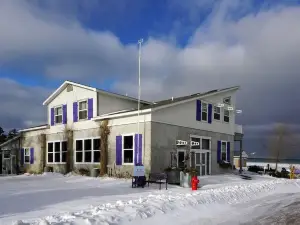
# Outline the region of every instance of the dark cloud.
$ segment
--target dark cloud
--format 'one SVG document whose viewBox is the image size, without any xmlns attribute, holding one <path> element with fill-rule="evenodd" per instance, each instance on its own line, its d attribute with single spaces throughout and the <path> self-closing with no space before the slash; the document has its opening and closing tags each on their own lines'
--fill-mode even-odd
<svg viewBox="0 0 300 225">
<path fill-rule="evenodd" d="M 0 102 L 1 106 L 0 115 L 0 126 L 7 131 L 14 128 L 18 129 L 34 125 L 43 124 L 46 122 L 46 109 L 42 105 L 42 103 L 51 92 L 52 91 L 43 88 L 37 87 L 27 87 L 20 84 L 12 80 L 8 79 L 0 78 Z"/>
</svg>

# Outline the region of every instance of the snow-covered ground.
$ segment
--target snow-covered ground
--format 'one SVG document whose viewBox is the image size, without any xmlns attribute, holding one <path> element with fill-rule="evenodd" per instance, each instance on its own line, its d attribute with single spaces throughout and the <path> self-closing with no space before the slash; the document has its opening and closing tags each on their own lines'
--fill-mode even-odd
<svg viewBox="0 0 300 225">
<path fill-rule="evenodd" d="M 77 176 L 64 176 L 52 173 L 38 176 L 24 176 L 0 177 L 0 224 L 51 224 L 60 225 L 64 224 L 81 225 L 104 224 L 108 225 L 127 224 L 145 225 L 156 224 L 188 225 L 207 224 L 248 224 L 276 224 L 277 220 L 289 220 L 291 225 L 294 219 L 299 217 L 300 195 L 300 182 L 296 180 L 277 179 L 269 176 L 251 175 L 252 180 L 243 180 L 240 176 L 232 174 L 224 175 L 201 177 L 199 190 L 194 192 L 189 189 L 173 186 L 169 186 L 168 190 L 158 190 L 158 185 L 151 184 L 149 188 L 131 188 L 131 180 L 125 180 L 92 178 Z"/>
</svg>

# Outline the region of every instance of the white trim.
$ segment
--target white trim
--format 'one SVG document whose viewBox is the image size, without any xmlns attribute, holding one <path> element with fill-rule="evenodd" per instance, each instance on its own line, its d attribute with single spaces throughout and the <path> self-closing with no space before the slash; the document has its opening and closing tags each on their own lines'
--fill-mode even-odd
<svg viewBox="0 0 300 225">
<path fill-rule="evenodd" d="M 54 123 L 55 125 L 59 125 L 63 124 L 63 119 L 64 121 L 63 114 L 63 103 L 62 105 L 58 105 L 53 107 L 54 111 Z M 61 108 L 61 114 L 62 119 L 61 123 L 56 123 L 56 116 L 60 116 L 60 115 L 56 115 L 56 110 L 57 108 Z M 50 108 L 50 112 L 51 114 L 51 110 Z"/>
<path fill-rule="evenodd" d="M 227 124 L 231 123 L 230 122 L 231 121 L 230 110 L 224 108 L 223 111 L 223 122 Z M 229 122 L 226 121 L 225 120 L 225 110 L 229 112 L 229 117 L 228 115 L 229 121 Z"/>
<path fill-rule="evenodd" d="M 54 140 L 52 141 L 47 141 L 46 144 L 47 142 L 46 148 L 47 160 L 47 164 L 55 165 L 56 164 L 66 164 L 66 162 L 61 162 L 62 160 L 62 142 L 67 142 L 67 146 L 68 144 L 67 140 Z M 54 162 L 55 160 L 55 144 L 56 142 L 60 142 L 60 162 Z M 53 143 L 53 152 L 51 152 L 53 155 L 53 162 L 49 162 L 48 159 L 48 147 L 49 143 Z"/>
<path fill-rule="evenodd" d="M 24 164 L 28 164 L 26 165 L 30 164 L 31 153 L 30 149 L 32 148 L 30 147 L 21 147 L 25 150 L 23 152 L 24 156 L 23 154 L 24 160 Z M 26 162 L 25 160 L 25 156 L 29 156 L 29 162 Z M 26 150 L 27 148 L 29 151 L 29 155 L 27 155 L 25 154 Z"/>
<path fill-rule="evenodd" d="M 205 101 L 201 101 L 201 122 L 207 122 L 208 124 L 208 113 L 209 115 L 208 110 L 209 103 Z M 203 113 L 207 113 L 206 114 L 206 120 L 203 120 Z M 203 104 L 207 105 L 206 106 L 206 112 L 203 110 Z"/>
<path fill-rule="evenodd" d="M 92 118 L 92 120 L 97 121 L 97 120 L 110 119 L 118 118 L 120 117 L 133 116 L 138 114 L 138 111 L 137 110 L 130 112 L 120 113 L 112 115 L 110 115 L 104 114 L 97 117 Z M 149 113 L 153 110 L 151 109 L 146 109 L 144 110 L 140 110 L 140 115 Z M 111 112 L 110 114 L 112 114 Z"/>
<path fill-rule="evenodd" d="M 122 165 L 134 165 L 135 159 L 135 154 L 134 150 L 135 146 L 135 133 L 128 133 L 126 134 L 122 134 Z M 124 137 L 127 136 L 132 136 L 133 138 L 133 144 L 132 148 L 133 156 L 133 162 L 131 163 L 124 163 L 124 147 L 123 149 L 124 143 Z M 130 149 L 125 149 L 128 150 L 132 150 Z"/>
<path fill-rule="evenodd" d="M 49 125 L 45 125 L 36 127 L 30 128 L 28 128 L 20 130 L 18 131 L 21 132 L 33 131 L 38 130 L 45 129 L 49 128 Z"/>
<path fill-rule="evenodd" d="M 218 105 L 213 104 L 213 120 L 219 122 L 221 122 L 222 114 L 222 112 L 221 107 L 216 106 Z M 220 115 L 220 119 L 218 120 L 217 118 L 216 120 L 214 116 L 215 114 L 219 114 Z M 219 109 L 220 111 L 220 113 L 215 113 L 214 108 L 215 110 L 215 107 Z"/>
<path fill-rule="evenodd" d="M 191 138 L 200 138 L 200 148 L 198 149 L 192 149 L 192 146 L 190 146 L 190 151 L 199 150 L 207 151 L 211 151 L 212 146 L 211 141 L 212 138 L 207 136 L 192 135 L 191 133 L 190 138 L 190 142 L 191 140 Z M 202 139 L 208 139 L 209 141 L 210 148 L 209 150 L 207 149 L 202 149 Z"/>
<path fill-rule="evenodd" d="M 101 162 L 94 162 L 94 156 L 93 152 L 95 151 L 94 147 L 94 139 L 100 139 L 100 145 L 101 143 L 101 137 L 99 136 L 95 136 L 97 137 L 92 137 L 84 138 L 74 139 L 75 145 L 74 150 L 73 150 L 75 155 L 74 160 L 74 164 L 98 164 Z M 92 154 L 91 158 L 92 162 L 85 162 L 85 158 L 84 153 L 85 153 L 84 144 L 84 140 L 90 140 L 92 141 L 91 146 L 92 149 L 91 150 L 87 150 L 87 151 L 91 151 L 92 153 Z M 82 158 L 83 162 L 76 162 L 76 151 L 77 153 L 76 145 L 76 141 L 82 141 L 82 149 L 83 147 L 82 154 L 83 154 Z M 101 155 L 101 150 L 99 149 L 100 150 L 95 150 L 98 151 L 99 151 Z M 101 146 L 100 147 L 101 149 Z"/>
<path fill-rule="evenodd" d="M 96 88 L 88 87 L 90 86 L 83 85 L 69 81 L 65 81 L 64 83 L 59 86 L 60 87 L 56 89 L 43 103 L 43 105 L 48 105 L 57 95 L 63 91 L 63 89 L 67 87 L 67 85 L 70 85 L 68 84 L 79 87 L 93 91 L 97 92 Z"/>
<path fill-rule="evenodd" d="M 88 119 L 88 106 L 89 108 L 88 103 L 88 99 L 80 99 L 82 100 L 78 100 L 77 103 L 77 112 L 78 116 L 77 114 L 78 118 L 78 122 L 89 120 Z M 79 118 L 79 112 L 80 112 L 79 108 L 79 104 L 83 102 L 86 102 L 86 106 L 87 108 L 85 110 L 81 110 L 81 111 L 85 111 L 87 112 L 86 115 L 87 115 L 86 118 L 82 119 Z"/>
<path fill-rule="evenodd" d="M 230 141 L 220 140 L 221 142 L 221 160 L 225 161 L 227 161 L 227 154 L 228 150 L 227 147 L 228 149 L 228 144 L 227 143 Z M 225 160 L 222 159 L 222 143 L 226 143 L 226 150 L 225 149 L 226 153 L 226 157 Z"/>
</svg>

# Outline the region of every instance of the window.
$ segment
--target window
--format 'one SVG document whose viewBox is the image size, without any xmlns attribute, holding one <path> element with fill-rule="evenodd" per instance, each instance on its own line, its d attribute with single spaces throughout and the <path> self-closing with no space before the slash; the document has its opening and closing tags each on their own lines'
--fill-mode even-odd
<svg viewBox="0 0 300 225">
<path fill-rule="evenodd" d="M 197 150 L 211 150 L 211 143 L 210 145 L 211 139 L 208 137 L 193 137 L 193 136 L 189 139 L 194 142 L 198 142 L 199 144 L 200 145 L 192 146 L 191 145 L 191 149 L 195 150 L 199 149 Z"/>
<path fill-rule="evenodd" d="M 67 154 L 67 141 L 56 141 L 54 142 L 48 142 L 47 151 L 48 159 L 48 163 L 64 163 L 66 162 Z"/>
<path fill-rule="evenodd" d="M 220 107 L 214 106 L 214 119 L 216 120 L 220 120 L 221 119 L 220 112 Z"/>
<path fill-rule="evenodd" d="M 87 119 L 88 113 L 87 105 L 87 101 L 86 100 L 84 101 L 79 102 L 78 108 L 79 107 L 78 111 L 79 115 L 79 120 L 83 120 Z"/>
<path fill-rule="evenodd" d="M 126 164 L 126 163 L 131 164 L 134 162 L 134 152 L 133 148 L 134 144 L 134 139 L 133 135 L 129 135 L 131 136 L 123 136 L 123 163 Z"/>
<path fill-rule="evenodd" d="M 202 144 L 201 148 L 204 150 L 210 150 L 210 139 L 208 139 L 202 138 Z"/>
<path fill-rule="evenodd" d="M 55 122 L 57 124 L 61 124 L 62 122 L 62 116 L 63 118 L 62 112 L 62 108 L 60 105 L 58 108 L 57 106 L 54 110 Z"/>
<path fill-rule="evenodd" d="M 30 162 L 30 148 L 24 148 L 24 162 L 25 164 L 29 164 Z"/>
<path fill-rule="evenodd" d="M 203 121 L 207 121 L 208 117 L 208 114 L 207 116 L 208 113 L 207 114 L 208 111 L 207 103 L 202 103 L 202 119 Z"/>
<path fill-rule="evenodd" d="M 222 141 L 221 144 L 221 160 L 226 161 L 227 159 L 227 142 Z"/>
<path fill-rule="evenodd" d="M 180 168 L 184 169 L 185 163 L 185 151 L 183 150 L 178 150 L 177 153 L 177 167 Z"/>
<path fill-rule="evenodd" d="M 75 153 L 76 157 L 75 162 L 78 163 L 99 163 L 100 161 L 100 149 L 101 143 L 100 138 L 90 138 L 88 139 L 76 140 Z"/>
<path fill-rule="evenodd" d="M 230 119 L 230 114 L 229 110 L 224 109 L 224 122 L 225 122 L 229 123 Z"/>
</svg>

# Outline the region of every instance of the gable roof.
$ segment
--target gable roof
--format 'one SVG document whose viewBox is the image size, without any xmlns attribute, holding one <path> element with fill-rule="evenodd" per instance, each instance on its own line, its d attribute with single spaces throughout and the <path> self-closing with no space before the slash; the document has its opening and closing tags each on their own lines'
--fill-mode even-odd
<svg viewBox="0 0 300 225">
<path fill-rule="evenodd" d="M 226 92 L 234 90 L 237 90 L 241 87 L 237 86 L 221 89 L 218 89 L 202 93 L 197 93 L 190 95 L 174 98 L 163 100 L 156 102 L 152 102 L 154 103 L 145 106 L 141 106 L 140 111 L 141 109 L 140 113 L 147 113 L 151 111 L 152 109 L 155 110 L 163 108 L 170 107 L 174 105 L 181 104 L 188 102 L 193 101 L 202 97 L 205 97 Z M 122 117 L 120 116 L 134 115 L 137 113 L 137 109 L 131 109 L 124 111 L 125 110 L 108 113 L 110 114 L 101 115 L 93 119 L 97 120 L 107 118 Z"/>
<path fill-rule="evenodd" d="M 20 138 L 20 135 L 18 135 L 8 140 L 3 143 L 0 144 L 0 148 L 10 143 L 11 142 Z"/>
<path fill-rule="evenodd" d="M 83 88 L 89 90 L 97 92 L 104 94 L 113 96 L 115 97 L 133 101 L 138 101 L 138 99 L 124 95 L 119 94 L 111 92 L 110 92 L 100 89 L 95 88 L 85 85 L 70 81 L 67 80 L 54 91 L 43 103 L 43 105 L 47 105 L 55 98 L 69 85 L 71 85 Z M 152 103 L 147 101 L 141 100 L 141 103 L 148 104 L 152 104 Z"/>
</svg>

